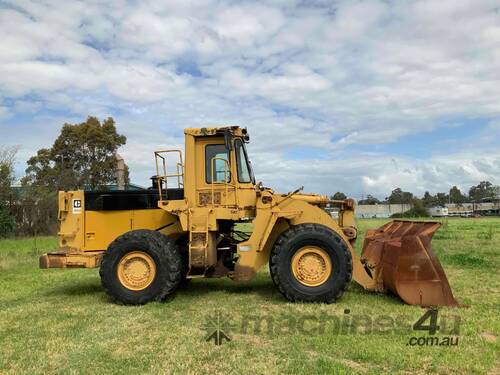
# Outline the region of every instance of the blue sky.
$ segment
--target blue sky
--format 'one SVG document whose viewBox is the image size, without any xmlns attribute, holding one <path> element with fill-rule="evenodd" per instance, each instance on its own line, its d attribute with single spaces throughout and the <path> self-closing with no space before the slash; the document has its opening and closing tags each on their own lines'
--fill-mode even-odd
<svg viewBox="0 0 500 375">
<path fill-rule="evenodd" d="M 19 146 L 15 173 L 21 178 L 27 159 L 40 148 L 50 146 L 63 123 L 83 122 L 88 115 L 116 118 L 118 130 L 129 138 L 121 152 L 130 166 L 133 182 L 146 185 L 154 170 L 152 150 L 182 145 L 182 128 L 223 124 L 239 124 L 247 127 L 253 140 L 249 148 L 258 180 L 285 192 L 304 184 L 306 191 L 328 193 L 340 190 L 356 198 L 370 193 L 384 198 L 395 186 L 421 194 L 426 190 L 437 192 L 456 184 L 464 190 L 484 179 L 500 184 L 500 8 L 498 1 L 481 0 L 407 1 L 196 1 L 147 1 L 69 2 L 0 1 L 0 146 Z"/>
</svg>

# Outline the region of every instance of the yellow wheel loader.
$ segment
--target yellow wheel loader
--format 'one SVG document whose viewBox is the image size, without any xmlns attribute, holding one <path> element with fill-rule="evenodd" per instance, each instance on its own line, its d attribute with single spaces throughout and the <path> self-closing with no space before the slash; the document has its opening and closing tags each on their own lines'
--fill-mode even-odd
<svg viewBox="0 0 500 375">
<path fill-rule="evenodd" d="M 156 172 L 150 189 L 141 190 L 95 191 L 71 191 L 59 193 L 60 251 L 40 256 L 40 268 L 99 267 L 103 288 L 117 303 L 138 304 L 162 300 L 186 280 L 205 277 L 228 277 L 236 281 L 248 281 L 254 278 L 259 269 L 268 263 L 272 280 L 283 296 L 290 301 L 333 302 L 342 296 L 352 279 L 367 290 L 378 292 L 392 292 L 408 303 L 424 306 L 456 306 L 447 278 L 430 245 L 433 234 L 440 226 L 434 222 L 393 221 L 378 229 L 367 232 L 361 257 L 352 248 L 357 237 L 353 200 L 331 200 L 326 196 L 301 193 L 301 189 L 285 194 L 277 193 L 255 181 L 245 145 L 250 140 L 246 129 L 235 126 L 185 129 L 185 161 L 180 150 L 155 151 Z M 338 218 L 334 219 L 326 210 L 327 206 L 337 206 Z"/>
</svg>

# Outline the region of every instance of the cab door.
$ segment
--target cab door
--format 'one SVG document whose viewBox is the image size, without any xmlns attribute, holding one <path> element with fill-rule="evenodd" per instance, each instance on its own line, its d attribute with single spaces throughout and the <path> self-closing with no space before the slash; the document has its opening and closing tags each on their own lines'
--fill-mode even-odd
<svg viewBox="0 0 500 375">
<path fill-rule="evenodd" d="M 238 205 L 236 190 L 236 183 L 232 152 L 227 147 L 222 137 L 207 137 L 198 140 L 196 147 L 196 200 L 197 206 L 207 206 L 230 209 L 234 210 Z"/>
<path fill-rule="evenodd" d="M 255 216 L 256 195 L 255 184 L 255 179 L 249 158 L 246 150 L 245 143 L 239 138 L 235 138 L 233 143 L 234 161 L 236 173 L 236 179 L 239 208 L 239 218 L 251 218 Z"/>
</svg>

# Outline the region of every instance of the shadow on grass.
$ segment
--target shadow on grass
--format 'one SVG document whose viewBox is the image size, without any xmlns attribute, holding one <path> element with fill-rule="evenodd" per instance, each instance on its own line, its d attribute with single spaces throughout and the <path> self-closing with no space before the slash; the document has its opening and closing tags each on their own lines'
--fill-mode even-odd
<svg viewBox="0 0 500 375">
<path fill-rule="evenodd" d="M 99 280 L 87 280 L 83 281 L 75 281 L 65 285 L 60 285 L 51 289 L 52 290 L 47 291 L 46 295 L 51 296 L 63 295 L 64 296 L 81 296 L 99 294 L 104 292 L 104 291 Z"/>
<path fill-rule="evenodd" d="M 190 297 L 200 297 L 211 293 L 222 292 L 238 295 L 244 295 L 255 294 L 264 299 L 274 299 L 278 301 L 286 302 L 270 279 L 264 278 L 259 278 L 251 282 L 239 283 L 224 278 L 222 279 L 202 279 L 194 280 L 182 286 L 177 293 Z"/>
<path fill-rule="evenodd" d="M 200 279 L 192 281 L 178 290 L 176 294 L 196 298 L 213 293 L 220 292 L 236 295 L 256 295 L 260 298 L 267 301 L 271 300 L 275 303 L 280 304 L 285 304 L 290 302 L 278 291 L 278 289 L 272 282 L 270 278 L 262 277 L 258 277 L 256 280 L 244 283 L 237 283 L 227 279 Z M 347 290 L 337 303 L 356 303 L 360 301 L 369 305 L 382 303 L 397 306 L 404 304 L 400 297 L 389 293 L 379 293 L 367 291 L 359 285 L 353 281 L 349 286 Z M 232 298 L 228 294 L 227 298 Z"/>
<path fill-rule="evenodd" d="M 181 285 L 176 292 L 168 296 L 165 302 L 167 303 L 175 300 L 177 297 L 186 298 L 190 300 L 199 298 L 222 292 L 226 293 L 228 300 L 233 294 L 235 297 L 253 295 L 263 300 L 270 301 L 279 304 L 289 303 L 281 294 L 272 282 L 270 278 L 258 276 L 257 279 L 249 282 L 241 283 L 234 282 L 227 278 L 215 279 L 196 279 L 186 284 Z M 70 297 L 85 296 L 93 296 L 101 302 L 108 303 L 114 302 L 110 297 L 105 294 L 98 278 L 94 280 L 75 280 L 68 284 L 55 287 L 45 293 L 46 296 L 66 296 Z M 338 302 L 343 301 L 347 303 L 363 300 L 367 303 L 383 303 L 391 305 L 400 305 L 402 302 L 399 297 L 389 294 L 383 294 L 370 292 L 366 291 L 354 282 L 352 282 L 343 297 Z"/>
<path fill-rule="evenodd" d="M 271 280 L 264 279 L 260 279 L 245 283 L 235 283 L 228 279 L 203 279 L 195 280 L 180 286 L 178 290 L 167 298 L 166 302 L 173 300 L 180 295 L 194 298 L 223 291 L 230 294 L 241 295 L 256 294 L 265 299 L 274 299 L 277 301 L 286 302 L 273 284 Z M 71 297 L 82 296 L 101 295 L 103 301 L 113 301 L 104 292 L 99 279 L 94 280 L 73 280 L 63 285 L 59 285 L 52 288 L 45 293 L 46 296 L 66 296 Z"/>
</svg>

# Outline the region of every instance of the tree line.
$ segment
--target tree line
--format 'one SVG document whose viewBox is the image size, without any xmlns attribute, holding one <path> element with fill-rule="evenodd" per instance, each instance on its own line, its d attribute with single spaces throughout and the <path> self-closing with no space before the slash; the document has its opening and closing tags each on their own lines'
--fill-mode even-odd
<svg viewBox="0 0 500 375">
<path fill-rule="evenodd" d="M 119 148 L 126 144 L 126 137 L 117 133 L 114 119 L 110 117 L 101 122 L 97 117 L 89 116 L 85 122 L 74 124 L 65 123 L 62 127 L 60 133 L 50 148 L 42 148 L 28 160 L 24 176 L 20 180 L 20 186 L 14 186 L 15 181 L 14 164 L 18 149 L 14 147 L 0 147 L 0 236 L 19 235 L 39 235 L 52 234 L 57 231 L 57 195 L 60 190 L 95 189 L 107 189 L 110 185 L 117 184 L 116 169 L 116 154 Z M 125 165 L 125 184 L 129 183 L 128 167 Z"/>
<path fill-rule="evenodd" d="M 500 195 L 500 186 L 495 185 L 488 181 L 482 181 L 477 185 L 470 187 L 467 193 L 464 193 L 456 186 L 451 187 L 448 193 L 444 192 L 439 192 L 432 196 L 427 190 L 421 198 L 410 192 L 404 191 L 399 187 L 393 190 L 390 195 L 382 201 L 370 194 L 357 202 L 361 205 L 390 204 L 411 204 L 416 207 L 422 207 L 427 208 L 437 206 L 445 206 L 445 204 L 452 203 L 460 205 L 464 203 L 476 202 L 489 199 L 497 199 Z M 337 192 L 331 196 L 331 199 L 346 199 L 346 195 L 341 192 Z"/>
</svg>

